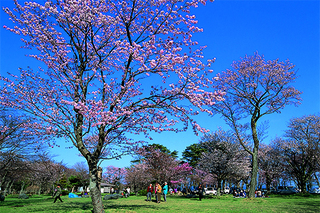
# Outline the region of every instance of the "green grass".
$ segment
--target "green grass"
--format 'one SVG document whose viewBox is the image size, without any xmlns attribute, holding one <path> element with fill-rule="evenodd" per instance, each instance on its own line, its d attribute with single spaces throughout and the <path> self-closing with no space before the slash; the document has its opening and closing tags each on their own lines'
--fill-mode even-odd
<svg viewBox="0 0 320 213">
<path fill-rule="evenodd" d="M 269 198 L 260 198 L 252 199 L 234 198 L 230 195 L 226 195 L 219 198 L 213 197 L 207 197 L 201 201 L 197 198 L 186 198 L 178 196 L 167 196 L 167 202 L 162 202 L 158 204 L 154 202 L 146 202 L 144 196 L 133 196 L 116 200 L 103 201 L 106 212 L 110 213 L 117 212 L 125 213 L 146 212 L 194 212 L 192 213 L 213 212 L 226 213 L 230 212 L 234 213 L 241 212 L 249 213 L 264 212 L 299 213 L 320 212 L 320 196 L 311 195 L 272 196 Z M 60 204 L 60 200 L 53 204 L 53 199 L 47 196 L 34 196 L 29 199 L 25 200 L 18 199 L 17 196 L 7 196 L 4 202 L 0 202 L 0 213 L 25 213 L 29 212 L 48 213 L 60 213 L 64 212 L 77 213 L 91 213 L 92 208 L 91 199 L 89 198 L 68 198 L 67 196 L 63 196 L 62 198 L 64 202 Z"/>
</svg>

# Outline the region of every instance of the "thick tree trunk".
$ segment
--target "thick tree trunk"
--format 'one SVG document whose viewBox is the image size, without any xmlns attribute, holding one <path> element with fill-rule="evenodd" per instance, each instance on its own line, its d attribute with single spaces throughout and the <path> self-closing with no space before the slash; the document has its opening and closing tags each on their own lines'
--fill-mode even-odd
<svg viewBox="0 0 320 213">
<path fill-rule="evenodd" d="M 258 152 L 258 148 L 255 144 L 252 158 L 252 168 L 250 184 L 250 188 L 248 196 L 249 198 L 253 198 L 255 197 L 255 193 L 257 182 L 258 165 L 258 161 L 257 156 Z"/>
<path fill-rule="evenodd" d="M 95 213 L 104 213 L 104 207 L 102 201 L 101 191 L 99 187 L 98 172 L 97 164 L 96 162 L 94 163 L 88 163 L 89 167 L 90 182 L 89 186 L 91 198 L 92 199 L 93 211 Z"/>
<path fill-rule="evenodd" d="M 258 165 L 258 158 L 259 142 L 256 125 L 258 120 L 257 114 L 258 116 L 259 112 L 259 109 L 256 108 L 254 113 L 251 119 L 251 126 L 252 136 L 254 144 L 253 145 L 253 150 L 251 154 L 252 158 L 252 168 L 251 175 L 250 188 L 248 196 L 250 198 L 254 198 L 255 196 L 255 192 L 257 183 Z"/>
<path fill-rule="evenodd" d="M 217 180 L 218 184 L 217 189 L 217 196 L 220 196 L 221 194 L 221 180 L 219 177 Z"/>
</svg>

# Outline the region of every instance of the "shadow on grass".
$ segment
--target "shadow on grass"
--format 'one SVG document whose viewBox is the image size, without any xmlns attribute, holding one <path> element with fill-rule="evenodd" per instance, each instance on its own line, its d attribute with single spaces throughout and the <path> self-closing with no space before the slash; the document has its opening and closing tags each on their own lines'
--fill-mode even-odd
<svg viewBox="0 0 320 213">
<path fill-rule="evenodd" d="M 9 198 L 4 200 L 6 201 L 0 202 L 0 207 L 2 206 L 6 206 L 8 207 L 13 206 L 11 207 L 17 206 L 17 207 L 29 205 L 34 204 L 46 202 L 49 202 L 47 201 L 51 199 L 49 198 L 31 198 L 27 199 Z M 52 203 L 54 199 L 52 197 Z"/>
<path fill-rule="evenodd" d="M 319 200 L 306 200 L 302 201 L 298 201 L 294 202 L 294 205 L 290 205 L 290 213 L 301 213 L 301 212 L 305 213 L 309 213 L 320 212 Z M 277 209 L 280 212 L 288 212 L 288 206 L 278 206 Z"/>
<path fill-rule="evenodd" d="M 160 209 L 164 211 L 170 211 L 170 208 L 163 205 L 164 202 L 160 202 L 162 203 L 155 205 L 151 205 L 147 203 L 148 204 L 128 204 L 120 203 L 122 204 L 116 203 L 118 204 L 112 203 L 108 203 L 104 205 L 106 210 L 109 209 L 123 209 L 135 211 L 139 211 L 139 209 L 150 209 L 150 212 L 154 211 L 152 210 L 156 210 Z"/>
</svg>

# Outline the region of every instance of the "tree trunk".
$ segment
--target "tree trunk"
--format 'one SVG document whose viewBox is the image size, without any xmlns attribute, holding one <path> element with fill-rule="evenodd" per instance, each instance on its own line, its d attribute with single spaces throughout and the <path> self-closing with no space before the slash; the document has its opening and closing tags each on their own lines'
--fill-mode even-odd
<svg viewBox="0 0 320 213">
<path fill-rule="evenodd" d="M 22 181 L 20 193 L 19 192 L 20 196 L 22 194 L 24 189 L 25 183 L 26 182 Z"/>
<path fill-rule="evenodd" d="M 257 153 L 258 155 L 258 148 L 255 144 L 252 158 L 252 168 L 251 175 L 250 188 L 248 196 L 250 198 L 254 198 L 255 196 L 255 191 L 257 183 L 258 164 Z"/>
<path fill-rule="evenodd" d="M 8 192 L 8 194 L 12 194 L 12 189 L 11 191 L 14 181 L 11 181 Z"/>
<path fill-rule="evenodd" d="M 41 195 L 41 184 L 39 184 L 38 196 L 39 195 Z"/>
<path fill-rule="evenodd" d="M 220 196 L 221 195 L 220 190 L 221 192 L 221 180 L 219 177 L 217 180 L 218 184 L 217 189 L 217 196 Z"/>
<path fill-rule="evenodd" d="M 266 188 L 269 194 L 271 191 L 271 189 L 270 191 L 271 187 L 272 179 L 269 174 L 270 173 L 266 173 Z"/>
<path fill-rule="evenodd" d="M 105 213 L 102 201 L 101 191 L 99 187 L 98 174 L 97 162 L 90 163 L 88 163 L 89 167 L 89 171 L 90 181 L 89 186 L 91 198 L 92 199 L 93 211 L 95 213 Z"/>
<path fill-rule="evenodd" d="M 257 116 L 259 113 L 259 109 L 256 108 L 254 114 L 251 119 L 251 127 L 253 142 L 254 142 L 253 146 L 253 150 L 251 154 L 252 158 L 252 168 L 251 175 L 250 188 L 248 196 L 250 198 L 254 198 L 255 196 L 255 191 L 257 183 L 258 165 L 258 158 L 259 142 L 256 125 L 257 123 L 258 118 Z"/>
</svg>

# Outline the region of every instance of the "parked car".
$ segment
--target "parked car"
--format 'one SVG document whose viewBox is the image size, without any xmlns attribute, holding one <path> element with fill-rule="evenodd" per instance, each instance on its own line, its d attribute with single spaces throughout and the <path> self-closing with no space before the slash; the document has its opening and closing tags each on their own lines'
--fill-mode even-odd
<svg viewBox="0 0 320 213">
<path fill-rule="evenodd" d="M 207 187 L 209 188 L 205 188 L 205 195 L 211 195 L 209 194 L 217 195 L 217 190 L 216 190 L 212 187 Z"/>
<path fill-rule="evenodd" d="M 227 186 L 224 190 L 224 194 L 229 194 L 230 192 L 230 188 L 228 187 Z"/>
<path fill-rule="evenodd" d="M 273 187 L 270 187 L 270 193 L 275 194 L 277 194 L 277 190 Z M 261 188 L 261 190 L 263 194 L 267 194 L 268 192 L 267 188 Z"/>
<path fill-rule="evenodd" d="M 298 191 L 295 187 L 291 186 L 278 186 L 277 189 L 277 193 L 282 195 L 289 194 L 293 194 L 298 193 Z"/>
</svg>

